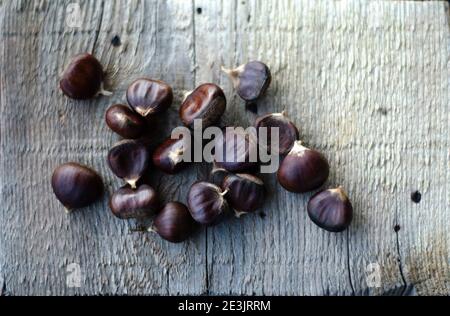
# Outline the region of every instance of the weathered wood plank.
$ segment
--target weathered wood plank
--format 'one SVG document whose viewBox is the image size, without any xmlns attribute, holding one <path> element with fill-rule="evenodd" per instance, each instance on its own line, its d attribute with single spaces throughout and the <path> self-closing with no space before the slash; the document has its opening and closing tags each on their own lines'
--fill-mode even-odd
<svg viewBox="0 0 450 316">
<path fill-rule="evenodd" d="M 109 213 L 106 199 L 85 211 L 67 217 L 51 193 L 49 181 L 52 170 L 60 163 L 73 159 L 92 166 L 104 176 L 109 193 L 122 185 L 106 167 L 105 158 L 109 148 L 117 139 L 105 126 L 103 117 L 106 107 L 115 102 L 124 102 L 124 92 L 130 81 L 144 75 L 165 80 L 178 90 L 193 87 L 193 40 L 191 3 L 183 1 L 86 1 L 80 2 L 83 21 L 80 29 L 70 29 L 65 24 L 65 10 L 70 1 L 59 3 L 48 1 L 14 1 L 5 3 L 2 27 L 2 108 L 2 179 L 10 179 L 2 182 L 2 221 L 8 228 L 2 230 L 1 264 L 6 284 L 11 294 L 96 294 L 100 293 L 121 294 L 192 294 L 202 294 L 205 290 L 205 268 L 204 239 L 201 234 L 186 244 L 178 246 L 169 245 L 154 236 L 129 233 L 134 224 L 116 220 Z M 85 51 L 93 52 L 104 63 L 108 76 L 107 85 L 116 92 L 112 98 L 103 98 L 88 102 L 72 102 L 63 97 L 57 89 L 58 75 L 73 55 Z M 169 179 L 158 188 L 177 198 L 185 195 L 186 188 L 196 178 L 188 173 L 177 180 Z M 82 287 L 71 289 L 66 286 L 66 267 L 73 262 L 80 265 L 83 279 Z M 110 42 L 115 34 L 121 37 L 122 45 L 115 49 Z M 179 123 L 175 119 L 164 123 L 164 134 Z M 154 174 L 156 183 L 162 176 Z"/>
<path fill-rule="evenodd" d="M 220 60 L 237 65 L 253 59 L 264 60 L 272 67 L 275 79 L 268 97 L 259 106 L 261 113 L 286 109 L 302 129 L 302 136 L 308 144 L 325 152 L 333 165 L 329 186 L 344 185 L 352 197 L 356 212 L 355 224 L 347 234 L 333 235 L 320 231 L 310 223 L 305 214 L 305 206 L 310 195 L 297 196 L 275 189 L 264 211 L 268 216 L 263 220 L 255 216 L 210 230 L 208 238 L 208 270 L 212 293 L 217 294 L 360 294 L 448 293 L 448 234 L 442 227 L 448 217 L 448 158 L 449 129 L 448 102 L 448 57 L 449 37 L 445 4 L 386 2 L 237 1 L 230 4 L 196 1 L 196 5 L 202 8 L 202 15 L 196 18 L 197 41 L 210 43 L 202 54 L 210 57 L 199 62 L 199 68 L 217 74 Z M 424 187 L 431 201 L 419 205 L 421 213 L 408 197 L 414 187 Z M 227 116 L 228 123 L 247 124 L 242 118 L 242 103 L 235 98 L 231 101 L 232 113 Z M 379 288 L 369 286 L 371 264 L 379 264 L 382 282 Z M 435 168 L 432 160 L 439 166 L 441 177 L 433 177 L 430 168 Z M 266 177 L 269 188 L 276 188 L 274 178 Z M 397 224 L 403 227 L 398 236 L 394 229 Z M 431 223 L 423 223 L 422 216 L 430 217 Z M 426 76 L 419 84 L 417 79 Z"/>
<path fill-rule="evenodd" d="M 0 185 L 3 204 L 0 208 L 0 294 L 88 294 L 331 294 L 449 294 L 449 233 L 446 227 L 450 219 L 450 123 L 448 6 L 445 2 L 291 1 L 114 1 L 81 1 L 82 24 L 80 29 L 69 28 L 65 22 L 67 5 L 72 1 L 0 1 L 0 175 Z M 311 146 L 324 152 L 333 166 L 329 186 L 343 184 L 351 195 L 356 213 L 355 223 L 346 234 L 332 235 L 319 230 L 306 217 L 305 206 L 310 195 L 292 195 L 278 188 L 273 175 L 264 176 L 270 192 L 263 216 L 254 215 L 199 232 L 188 244 L 176 246 L 165 243 L 154 236 L 129 233 L 136 224 L 118 221 L 109 214 L 106 199 L 85 211 L 67 218 L 51 193 L 48 177 L 59 162 L 74 160 L 91 165 L 103 175 L 110 193 L 121 184 L 105 166 L 107 149 L 118 139 L 103 124 L 104 112 L 109 104 L 124 101 L 125 90 L 131 80 L 143 75 L 166 80 L 179 92 L 209 81 L 219 83 L 227 93 L 229 105 L 223 124 L 252 124 L 253 115 L 243 115 L 244 105 L 235 95 L 228 80 L 219 71 L 221 65 L 234 66 L 252 59 L 261 59 L 273 69 L 274 81 L 268 95 L 259 105 L 260 114 L 286 109 L 301 129 L 302 138 Z M 115 91 L 114 96 L 81 103 L 66 100 L 57 89 L 57 78 L 72 55 L 84 51 L 94 52 L 107 68 L 109 88 Z M 195 179 L 206 177 L 207 166 L 197 166 L 178 177 L 163 177 L 158 173 L 152 174 L 152 182 L 167 199 L 170 195 L 184 203 L 187 189 Z M 164 135 L 180 123 L 176 114 L 180 99 L 179 95 L 173 108 L 157 127 Z M 81 266 L 82 286 L 74 289 L 67 286 L 68 266 L 73 263 Z M 366 270 L 369 264 L 378 264 L 381 270 L 381 287 L 377 288 L 368 283 Z M 420 204 L 411 203 L 410 193 L 419 189 L 424 196 Z M 117 34 L 123 45 L 114 48 L 109 42 Z"/>
<path fill-rule="evenodd" d="M 406 282 L 413 285 L 418 294 L 437 295 L 450 295 L 450 289 L 450 234 L 448 230 L 450 219 L 450 123 L 449 80 L 450 76 L 449 55 L 450 42 L 449 33 L 450 28 L 448 10 L 448 3 L 440 2 L 435 10 L 417 10 L 412 6 L 407 6 L 398 12 L 406 34 L 414 34 L 400 39 L 400 50 L 405 50 L 401 60 L 403 66 L 397 76 L 393 78 L 403 90 L 405 98 L 398 97 L 399 116 L 402 118 L 396 131 L 396 136 L 403 141 L 391 162 L 393 179 L 397 179 L 397 186 L 393 187 L 392 197 L 399 227 L 398 240 L 403 272 Z M 422 203 L 415 205 L 407 198 L 417 189 L 423 194 Z M 417 23 L 423 26 L 423 31 L 416 30 Z M 431 8 L 430 3 L 424 8 Z M 396 196 L 405 197 L 399 200 Z"/>
</svg>

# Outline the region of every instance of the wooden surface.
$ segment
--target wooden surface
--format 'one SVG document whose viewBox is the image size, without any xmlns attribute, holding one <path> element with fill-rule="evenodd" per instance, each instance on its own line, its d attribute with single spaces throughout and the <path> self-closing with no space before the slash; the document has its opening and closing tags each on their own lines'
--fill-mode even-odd
<svg viewBox="0 0 450 316">
<path fill-rule="evenodd" d="M 449 248 L 450 244 L 450 105 L 449 74 L 450 25 L 447 2 L 361 1 L 124 1 L 80 1 L 82 24 L 79 29 L 66 26 L 66 8 L 72 1 L 0 1 L 0 139 L 1 143 L 0 270 L 0 293 L 8 295 L 37 294 L 181 294 L 414 295 L 450 294 Z M 244 115 L 244 104 L 235 96 L 229 81 L 219 71 L 221 65 L 235 66 L 253 59 L 264 60 L 273 71 L 274 80 L 268 95 L 259 105 L 260 114 L 286 109 L 301 129 L 302 139 L 312 147 L 324 152 L 333 166 L 329 186 L 343 185 L 351 197 L 356 211 L 354 224 L 348 232 L 335 235 L 319 230 L 308 219 L 304 209 L 310 195 L 293 195 L 277 187 L 274 175 L 263 176 L 271 192 L 261 217 L 257 214 L 201 231 L 186 244 L 171 245 L 152 235 L 130 232 L 138 224 L 116 220 L 108 210 L 107 199 L 83 211 L 67 216 L 51 192 L 50 175 L 58 163 L 76 161 L 93 166 L 104 177 L 109 193 L 122 185 L 106 167 L 105 157 L 109 148 L 117 139 L 104 124 L 104 112 L 110 104 L 124 101 L 124 92 L 132 80 L 142 76 L 162 79 L 172 85 L 179 95 L 174 106 L 158 125 L 161 136 L 180 123 L 177 114 L 181 92 L 210 81 L 220 84 L 228 96 L 229 104 L 224 123 L 251 124 L 252 115 Z M 57 87 L 59 75 L 72 56 L 81 52 L 93 52 L 105 66 L 108 75 L 107 86 L 115 96 L 86 102 L 74 102 L 63 97 Z M 197 166 L 177 177 L 164 177 L 155 171 L 151 181 L 165 197 L 185 201 L 187 189 L 196 179 L 206 177 L 208 166 Z M 81 288 L 67 287 L 68 266 L 75 263 L 81 267 Z M 381 274 L 381 287 L 373 287 L 367 280 L 367 266 L 378 263 Z M 412 203 L 410 194 L 419 189 L 423 197 L 419 204 Z M 117 34 L 123 45 L 113 48 L 110 40 Z"/>
</svg>

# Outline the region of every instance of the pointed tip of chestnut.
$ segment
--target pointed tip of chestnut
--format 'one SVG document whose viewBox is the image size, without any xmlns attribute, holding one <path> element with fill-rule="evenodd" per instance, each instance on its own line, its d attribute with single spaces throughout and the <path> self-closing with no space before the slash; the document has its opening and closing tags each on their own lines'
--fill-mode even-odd
<svg viewBox="0 0 450 316">
<path fill-rule="evenodd" d="M 222 188 L 226 193 L 226 198 L 231 207 L 239 214 L 246 213 L 250 213 L 255 211 L 262 207 L 266 193 L 264 183 L 261 179 L 253 175 L 247 174 L 238 174 L 234 175 L 230 175 L 225 178 L 222 184 Z"/>
<path fill-rule="evenodd" d="M 128 103 L 133 110 L 144 118 L 166 111 L 172 104 L 174 96 L 172 88 L 166 83 L 164 81 L 142 78 L 133 82 L 127 90 L 126 96 Z"/>
<path fill-rule="evenodd" d="M 87 207 L 102 197 L 104 188 L 102 179 L 95 171 L 88 167 L 74 162 L 61 165 L 54 170 L 51 181 L 52 186 L 54 193 L 59 201 L 65 206 L 66 211 L 70 214 L 73 210 Z"/>
<path fill-rule="evenodd" d="M 146 124 L 144 119 L 140 116 L 131 110 L 128 106 L 120 104 L 116 104 L 109 107 L 105 115 L 105 121 L 109 128 L 117 134 L 126 139 L 137 139 L 141 137 L 144 133 Z"/>
<path fill-rule="evenodd" d="M 329 176 L 330 168 L 327 160 L 320 152 L 304 147 L 300 141 L 297 141 L 290 152 L 282 162 L 278 171 L 277 176 L 279 183 L 288 191 L 296 193 L 304 193 L 316 190 L 322 186 L 327 180 Z"/>
<path fill-rule="evenodd" d="M 151 216 L 157 212 L 159 205 L 159 200 L 156 191 L 151 187 L 147 185 L 142 185 L 138 188 L 134 189 L 129 186 L 125 186 L 116 191 L 111 197 L 109 205 L 113 215 L 120 219 L 129 219 L 133 218 L 140 219 L 146 218 Z"/>
<path fill-rule="evenodd" d="M 257 118 L 255 125 L 259 135 L 262 128 L 267 128 L 267 141 L 265 145 L 269 154 L 273 149 L 275 154 L 285 155 L 289 153 L 294 146 L 300 137 L 298 128 L 296 126 L 288 117 L 286 111 L 282 111 L 284 112 L 278 113 L 270 114 Z M 278 128 L 279 137 L 278 140 L 278 144 L 272 144 L 272 137 L 271 128 Z"/>
<path fill-rule="evenodd" d="M 226 103 L 227 103 L 225 95 L 222 89 L 215 84 L 207 83 L 208 84 L 203 84 L 198 87 L 191 93 L 187 95 L 179 110 L 179 114 L 182 121 L 185 126 L 192 128 L 195 120 L 202 120 L 202 125 L 204 129 L 215 124 L 220 120 L 226 109 Z"/>
<path fill-rule="evenodd" d="M 221 66 L 221 71 L 227 75 L 232 81 L 234 88 L 237 89 L 239 88 L 239 75 L 244 72 L 246 66 L 245 64 L 233 69 L 229 69 L 223 66 Z"/>
<path fill-rule="evenodd" d="M 341 201 L 345 201 L 349 200 L 348 196 L 345 191 L 343 186 L 340 186 L 335 189 L 329 189 L 329 191 L 337 196 L 338 196 Z"/>
<path fill-rule="evenodd" d="M 104 73 L 103 68 L 99 61 L 92 55 L 87 53 L 86 53 L 75 56 L 64 71 L 60 81 L 60 88 L 66 96 L 73 99 L 82 100 L 93 98 L 99 94 L 110 95 L 113 93 L 103 90 Z"/>
<path fill-rule="evenodd" d="M 239 96 L 246 102 L 253 102 L 257 100 L 266 93 L 271 83 L 272 77 L 269 67 L 265 64 L 259 61 L 252 61 L 235 69 L 227 69 L 222 66 L 222 71 L 228 75 L 232 81 L 235 88 Z"/>
<path fill-rule="evenodd" d="M 226 193 L 219 187 L 213 184 L 206 182 L 196 182 L 190 189 L 188 196 L 188 204 L 190 212 L 195 221 L 203 225 L 210 226 L 217 225 L 228 211 L 228 204 L 224 197 Z"/>
<path fill-rule="evenodd" d="M 133 140 L 123 140 L 112 147 L 108 154 L 108 164 L 112 172 L 118 177 L 125 180 L 132 188 L 136 188 L 137 183 L 147 170 L 150 158 L 148 150 L 141 142 Z"/>
<path fill-rule="evenodd" d="M 173 243 L 180 243 L 186 241 L 196 229 L 197 225 L 190 213 L 188 208 L 184 204 L 177 202 L 171 202 L 164 206 L 164 208 L 159 212 L 154 221 L 154 225 L 153 230 L 166 240 Z"/>
<path fill-rule="evenodd" d="M 313 222 L 321 228 L 331 232 L 343 232 L 350 226 L 353 219 L 353 207 L 347 195 L 341 186 L 340 188 L 327 190 L 318 193 L 311 198 L 308 205 L 308 215 Z"/>
</svg>

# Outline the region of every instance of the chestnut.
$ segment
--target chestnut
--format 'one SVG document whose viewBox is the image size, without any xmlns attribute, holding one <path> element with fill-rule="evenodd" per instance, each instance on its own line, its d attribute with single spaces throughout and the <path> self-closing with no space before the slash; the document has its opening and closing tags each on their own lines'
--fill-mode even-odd
<svg viewBox="0 0 450 316">
<path fill-rule="evenodd" d="M 226 199 L 232 208 L 240 214 L 253 212 L 259 209 L 263 204 L 265 196 L 265 189 L 263 181 L 258 177 L 248 174 L 237 174 L 235 175 L 230 175 L 225 178 L 222 185 L 222 189 L 227 192 Z"/>
<path fill-rule="evenodd" d="M 145 127 L 146 123 L 142 117 L 135 113 L 128 107 L 124 105 L 118 104 L 116 105 L 112 105 L 107 111 L 105 117 L 106 122 L 110 129 L 122 137 L 126 139 L 136 139 L 141 137 L 145 131 Z"/>
<path fill-rule="evenodd" d="M 285 111 L 281 113 L 270 114 L 260 117 L 256 120 L 256 128 L 258 132 L 263 128 L 267 128 L 267 142 L 266 144 L 268 153 L 271 153 L 271 148 L 273 144 L 271 144 L 271 128 L 278 128 L 279 132 L 278 150 L 273 154 L 279 154 L 284 155 L 288 154 L 294 145 L 294 144 L 299 138 L 299 132 L 297 128 L 294 123 L 290 120 L 288 118 Z M 274 150 L 276 147 L 274 145 Z"/>
<path fill-rule="evenodd" d="M 317 151 L 302 146 L 302 142 L 297 141 L 292 149 L 282 162 L 277 175 L 279 182 L 286 190 L 297 193 L 303 193 L 315 190 L 321 187 L 326 181 L 329 175 L 329 164 L 325 157 Z"/>
<path fill-rule="evenodd" d="M 321 228 L 331 232 L 341 232 L 347 229 L 351 224 L 353 217 L 353 207 L 347 195 L 341 186 L 340 188 L 327 190 L 318 193 L 311 198 L 308 205 L 308 215 L 313 222 Z"/>
<path fill-rule="evenodd" d="M 209 178 L 209 182 L 218 186 L 222 186 L 223 182 L 227 176 L 231 175 L 232 173 L 224 169 L 219 167 L 214 163 L 214 166 L 210 173 Z"/>
<path fill-rule="evenodd" d="M 215 139 L 215 152 L 214 157 L 216 166 L 233 173 L 245 173 L 249 172 L 253 173 L 259 167 L 258 154 L 258 149 L 256 136 L 239 128 L 231 128 L 233 127 L 224 129 L 224 132 Z"/>
<path fill-rule="evenodd" d="M 65 95 L 70 98 L 80 100 L 89 99 L 101 94 L 104 95 L 111 95 L 113 93 L 103 90 L 104 74 L 103 68 L 99 61 L 93 56 L 90 54 L 86 53 L 75 56 L 63 73 L 60 82 L 60 88 Z"/>
<path fill-rule="evenodd" d="M 135 190 L 128 186 L 124 186 L 118 190 L 111 196 L 109 205 L 112 212 L 118 219 L 132 219 L 130 218 L 142 219 L 153 215 L 158 211 L 159 201 L 156 191 L 151 187 L 147 185 L 142 185 Z"/>
<path fill-rule="evenodd" d="M 164 207 L 155 218 L 152 230 L 159 234 L 164 239 L 173 243 L 180 243 L 188 239 L 195 230 L 197 225 L 190 213 L 188 209 L 184 204 L 177 202 L 171 202 Z"/>
<path fill-rule="evenodd" d="M 59 201 L 63 204 L 68 211 L 69 211 L 86 207 L 92 204 L 102 196 L 103 192 L 103 182 L 100 176 L 94 171 L 88 167 L 75 163 L 66 163 L 56 168 L 53 173 L 51 182 L 54 193 Z"/>
<path fill-rule="evenodd" d="M 186 152 L 190 152 L 190 148 L 191 144 L 190 140 L 186 140 L 182 137 L 179 139 L 175 139 L 169 138 L 162 143 L 155 151 L 153 155 L 153 163 L 155 167 L 164 172 L 172 175 L 176 174 L 182 170 L 187 166 L 188 162 L 189 161 L 185 161 L 185 156 Z"/>
<path fill-rule="evenodd" d="M 267 90 L 270 85 L 272 78 L 269 67 L 260 61 L 252 61 L 233 70 L 226 69 L 222 66 L 222 71 L 226 73 L 230 77 L 239 96 L 246 102 L 251 103 L 259 99 Z"/>
<path fill-rule="evenodd" d="M 126 95 L 128 103 L 132 109 L 142 116 L 146 118 L 165 111 L 172 105 L 173 99 L 173 92 L 171 87 L 167 83 L 157 80 L 142 78 L 133 82 L 128 89 Z"/>
<path fill-rule="evenodd" d="M 220 120 L 226 109 L 226 98 L 222 89 L 217 85 L 208 83 L 200 86 L 187 96 L 180 108 L 179 113 L 181 119 L 184 125 L 191 128 L 194 128 L 194 119 L 202 120 L 202 126 L 206 128 L 215 124 Z"/>
<path fill-rule="evenodd" d="M 218 224 L 224 216 L 229 211 L 228 204 L 224 197 L 227 192 L 223 192 L 219 186 L 206 182 L 196 182 L 190 189 L 188 196 L 188 204 L 190 212 L 195 221 L 203 225 L 212 226 Z"/>
<path fill-rule="evenodd" d="M 118 143 L 109 151 L 108 158 L 108 163 L 110 168 L 116 176 L 124 180 L 134 189 L 136 189 L 136 185 L 147 169 L 150 157 L 148 150 L 142 143 L 134 140 L 125 140 Z"/>
</svg>

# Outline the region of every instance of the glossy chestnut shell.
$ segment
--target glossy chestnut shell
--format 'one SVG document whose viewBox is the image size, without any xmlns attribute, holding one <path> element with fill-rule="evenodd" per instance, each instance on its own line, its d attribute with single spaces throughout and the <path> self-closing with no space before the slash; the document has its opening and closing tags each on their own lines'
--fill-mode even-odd
<svg viewBox="0 0 450 316">
<path fill-rule="evenodd" d="M 209 182 L 216 185 L 220 187 L 222 186 L 223 182 L 227 176 L 232 175 L 232 173 L 224 169 L 219 167 L 214 164 L 214 166 L 210 173 L 209 178 Z"/>
<path fill-rule="evenodd" d="M 227 192 L 226 199 L 231 207 L 235 210 L 241 213 L 248 213 L 253 212 L 261 208 L 264 202 L 265 194 L 265 189 L 263 181 L 258 177 L 248 174 L 228 175 L 224 180 L 222 186 L 223 191 Z"/>
<path fill-rule="evenodd" d="M 110 199 L 110 209 L 115 216 L 120 219 L 130 219 L 132 218 L 141 219 L 152 216 L 158 211 L 159 203 L 158 197 L 156 191 L 151 187 L 147 185 L 142 185 L 135 190 L 128 186 L 122 187 L 113 194 Z"/>
<path fill-rule="evenodd" d="M 286 190 L 297 193 L 303 193 L 312 191 L 318 189 L 327 181 L 329 174 L 329 165 L 325 157 L 317 151 L 309 149 L 303 146 L 301 142 L 296 142 L 293 148 L 283 161 L 278 171 L 277 177 L 279 182 Z"/>
<path fill-rule="evenodd" d="M 196 89 L 190 94 L 187 97 L 180 108 L 179 114 L 182 121 L 185 126 L 193 128 L 195 119 L 202 120 L 202 124 L 203 128 L 211 126 L 218 122 L 226 110 L 226 98 L 222 89 L 218 86 L 214 84 L 203 84 Z"/>
<path fill-rule="evenodd" d="M 297 128 L 293 122 L 287 118 L 286 112 L 281 112 L 283 113 L 269 114 L 261 117 L 256 120 L 256 127 L 259 135 L 262 128 L 267 128 L 267 143 L 263 144 L 259 144 L 264 146 L 263 147 L 267 149 L 268 153 L 271 153 L 271 146 L 272 148 L 271 139 L 272 141 L 271 134 L 272 136 L 271 129 L 274 128 L 278 128 L 279 132 L 278 146 L 275 144 L 273 144 L 275 151 L 274 154 L 279 154 L 284 155 L 288 154 L 293 147 L 295 142 L 299 140 L 299 132 Z M 278 150 L 275 149 L 278 147 Z"/>
<path fill-rule="evenodd" d="M 253 102 L 259 99 L 264 94 L 265 94 L 270 85 L 272 78 L 269 67 L 260 61 L 252 61 L 233 70 L 230 70 L 223 68 L 222 69 L 231 79 L 238 94 L 245 102 Z"/>
<path fill-rule="evenodd" d="M 90 54 L 86 53 L 75 56 L 63 73 L 60 82 L 60 88 L 67 97 L 79 100 L 89 99 L 101 94 L 109 95 L 112 94 L 103 90 L 104 73 L 103 68 L 99 61 L 93 56 Z"/>
<path fill-rule="evenodd" d="M 118 104 L 110 107 L 107 111 L 105 117 L 106 122 L 110 129 L 122 137 L 126 139 L 137 139 L 141 137 L 145 131 L 146 123 L 144 119 L 140 116 L 134 112 L 128 107 L 124 105 Z"/>
<path fill-rule="evenodd" d="M 214 157 L 216 166 L 233 173 L 245 173 L 249 172 L 252 173 L 256 171 L 259 166 L 257 137 L 247 132 L 240 129 L 226 128 L 220 136 L 215 139 L 215 153 Z"/>
<path fill-rule="evenodd" d="M 224 197 L 225 193 L 221 189 L 221 188 L 213 184 L 205 182 L 196 182 L 191 188 L 188 194 L 188 204 L 190 212 L 195 221 L 203 225 L 212 226 L 218 224 L 223 218 L 229 209 L 228 205 Z"/>
<path fill-rule="evenodd" d="M 148 150 L 142 143 L 134 140 L 125 140 L 118 143 L 109 151 L 108 158 L 108 163 L 110 168 L 116 176 L 124 180 L 134 189 L 136 189 L 136 184 L 148 168 L 150 157 Z"/>
<path fill-rule="evenodd" d="M 59 201 L 65 206 L 68 211 L 86 207 L 92 204 L 102 196 L 103 192 L 103 182 L 100 176 L 94 171 L 88 167 L 75 163 L 68 163 L 62 165 L 55 169 L 52 176 L 51 182 L 54 193 Z"/>
<path fill-rule="evenodd" d="M 171 87 L 166 83 L 162 81 L 143 78 L 135 81 L 131 84 L 127 91 L 127 99 L 128 103 L 133 110 L 142 116 L 147 118 L 153 115 L 161 113 L 167 110 L 172 105 L 173 99 L 173 92 Z"/>
<path fill-rule="evenodd" d="M 185 154 L 190 156 L 191 140 L 185 140 L 184 138 L 176 139 L 168 138 L 156 149 L 153 155 L 153 162 L 154 166 L 165 173 L 173 175 L 178 173 L 184 169 L 188 164 L 190 162 L 185 160 Z"/>
<path fill-rule="evenodd" d="M 197 225 L 190 213 L 188 209 L 184 204 L 177 202 L 170 202 L 159 212 L 154 221 L 154 230 L 164 239 L 173 243 L 181 243 L 189 238 L 195 230 Z"/>
<path fill-rule="evenodd" d="M 347 195 L 341 186 L 340 188 L 322 191 L 313 196 L 309 202 L 308 207 L 308 215 L 313 222 L 321 228 L 331 232 L 341 232 L 347 229 L 351 224 L 353 217 L 353 207 Z"/>
</svg>

